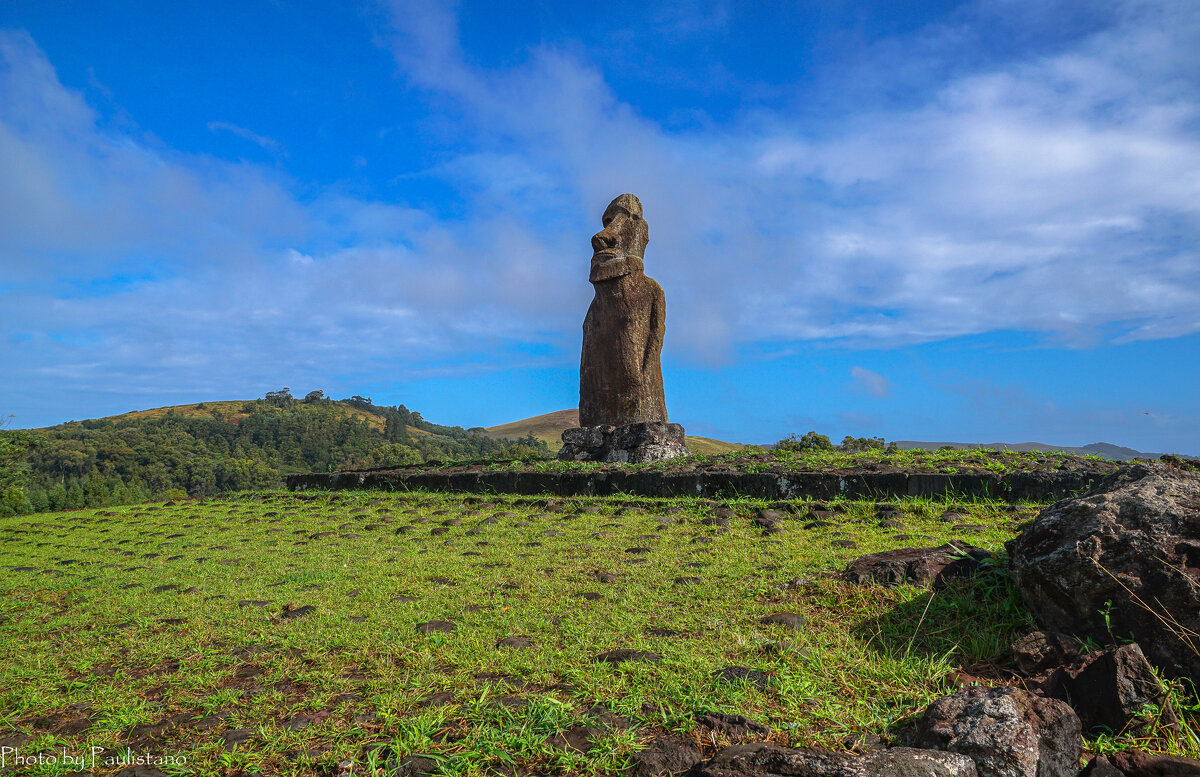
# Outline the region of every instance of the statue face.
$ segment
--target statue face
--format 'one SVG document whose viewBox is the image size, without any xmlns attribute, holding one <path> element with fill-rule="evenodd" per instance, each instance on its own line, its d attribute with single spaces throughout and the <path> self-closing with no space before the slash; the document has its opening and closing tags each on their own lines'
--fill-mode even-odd
<svg viewBox="0 0 1200 777">
<path fill-rule="evenodd" d="M 644 253 L 648 240 L 648 227 L 642 216 L 642 207 L 638 198 L 630 194 L 622 194 L 609 204 L 602 218 L 604 229 L 592 237 L 591 242 L 594 251 L 592 259 L 590 280 L 594 282 L 611 279 L 636 271 L 642 271 Z"/>
</svg>

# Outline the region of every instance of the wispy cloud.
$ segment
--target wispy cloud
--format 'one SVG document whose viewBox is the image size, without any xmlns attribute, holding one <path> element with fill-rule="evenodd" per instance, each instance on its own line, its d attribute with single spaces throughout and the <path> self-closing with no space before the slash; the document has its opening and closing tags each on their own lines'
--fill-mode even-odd
<svg viewBox="0 0 1200 777">
<path fill-rule="evenodd" d="M 209 131 L 215 132 L 220 131 L 226 131 L 255 144 L 267 151 L 282 156 L 287 156 L 286 150 L 273 138 L 261 135 L 243 127 L 222 121 L 210 121 L 206 125 Z"/>
<path fill-rule="evenodd" d="M 444 6 L 395 1 L 393 53 L 413 82 L 454 102 L 467 116 L 458 130 L 491 152 L 465 154 L 455 168 L 478 170 L 462 180 L 486 180 L 496 169 L 497 152 L 525 183 L 519 199 L 490 185 L 463 185 L 464 195 L 487 212 L 499 206 L 535 225 L 538 212 L 591 215 L 612 195 L 628 189 L 642 196 L 653 235 L 647 270 L 664 280 L 675 320 L 671 339 L 700 356 L 751 341 L 826 338 L 885 345 L 929 341 L 1003 328 L 1036 331 L 1065 342 L 1087 343 L 1113 327 L 1125 339 L 1171 337 L 1200 330 L 1200 198 L 1200 142 L 1193 128 L 1200 113 L 1200 88 L 1182 59 L 1200 37 L 1198 14 L 1181 4 L 1115 4 L 1078 28 L 1070 41 L 960 68 L 949 65 L 996 20 L 986 3 L 963 12 L 950 28 L 921 30 L 923 70 L 892 76 L 915 89 L 903 104 L 885 101 L 855 106 L 838 129 L 807 137 L 784 112 L 761 111 L 719 131 L 671 132 L 639 115 L 607 86 L 601 70 L 587 59 L 553 46 L 537 47 L 520 66 L 488 71 L 470 66 L 459 50 L 454 17 Z M 1015 18 L 1039 18 L 1031 4 L 1009 2 Z M 904 41 L 897 41 L 872 55 L 884 62 Z M 883 92 L 889 70 L 871 71 Z M 556 228 L 534 231 L 565 242 Z M 843 86 L 826 74 L 827 91 Z"/>
<path fill-rule="evenodd" d="M 853 389 L 878 398 L 886 398 L 890 393 L 892 384 L 879 374 L 871 370 L 858 366 L 853 366 L 850 371 Z"/>
</svg>

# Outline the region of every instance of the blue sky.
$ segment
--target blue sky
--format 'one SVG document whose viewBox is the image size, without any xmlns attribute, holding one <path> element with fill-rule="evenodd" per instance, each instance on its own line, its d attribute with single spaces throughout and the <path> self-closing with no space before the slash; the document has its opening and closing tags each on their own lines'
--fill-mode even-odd
<svg viewBox="0 0 1200 777">
<path fill-rule="evenodd" d="M 761 443 L 806 430 L 901 439 L 1082 444 L 1103 440 L 1144 450 L 1200 453 L 1200 8 L 1192 0 L 764 3 L 676 2 L 523 4 L 403 2 L 84 3 L 13 0 L 0 6 L 0 413 L 21 428 L 183 402 L 254 397 L 283 386 L 404 404 L 437 422 L 484 427 L 576 405 L 580 326 L 589 300 L 589 241 L 610 198 L 627 190 L 641 197 L 652 234 L 645 265 L 667 292 L 668 310 L 664 368 L 669 413 L 694 434 Z"/>
</svg>

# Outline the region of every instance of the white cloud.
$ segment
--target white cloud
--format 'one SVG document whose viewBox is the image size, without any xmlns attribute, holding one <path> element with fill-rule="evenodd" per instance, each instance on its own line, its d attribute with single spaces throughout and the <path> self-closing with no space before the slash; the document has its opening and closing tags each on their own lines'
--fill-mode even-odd
<svg viewBox="0 0 1200 777">
<path fill-rule="evenodd" d="M 578 47 L 535 47 L 520 65 L 478 68 L 462 50 L 453 13 L 433 3 L 392 3 L 389 47 L 405 74 L 449 110 L 437 125 L 452 133 L 461 154 L 426 172 L 457 187 L 466 203 L 461 218 L 443 219 L 400 203 L 370 202 L 330 191 L 301 200 L 283 175 L 266 166 L 181 154 L 131 132 L 105 129 L 83 97 L 59 83 L 54 67 L 26 33 L 0 31 L 0 261 L 8 291 L 0 290 L 4 330 L 28 338 L 0 343 L 6 364 L 48 365 L 100 389 L 193 381 L 227 394 L 234 386 L 320 383 L 328 373 L 385 374 L 394 380 L 432 370 L 512 366 L 511 344 L 539 343 L 572 361 L 587 300 L 588 241 L 609 198 L 625 190 L 642 197 L 651 233 L 646 268 L 668 291 L 668 350 L 713 363 L 755 343 L 834 338 L 879 347 L 1002 329 L 1037 331 L 1069 342 L 1165 338 L 1200 330 L 1200 90 L 1193 59 L 1200 37 L 1200 13 L 1187 3 L 1119 4 L 1054 47 L 1027 46 L 1016 56 L 951 68 L 952 60 L 988 36 L 988 3 L 961 13 L 950 26 L 883 43 L 854 66 L 818 74 L 824 99 L 840 117 L 814 132 L 790 111 L 760 108 L 728 123 L 672 132 L 638 112 L 610 86 L 597 59 Z M 272 139 L 216 121 L 211 126 L 269 147 Z M 1002 12 L 1018 20 L 1041 5 L 1010 0 Z M 879 97 L 903 85 L 904 101 Z"/>
<path fill-rule="evenodd" d="M 926 60 L 921 68 L 894 77 L 923 87 L 901 105 L 886 101 L 858 106 L 839 131 L 806 137 L 788 114 L 763 111 L 721 130 L 672 133 L 639 115 L 616 95 L 590 61 L 549 45 L 533 50 L 524 64 L 498 71 L 472 68 L 459 50 L 453 16 L 443 8 L 397 1 L 390 6 L 399 41 L 391 48 L 414 82 L 454 102 L 483 152 L 468 152 L 454 163 L 473 202 L 535 220 L 537 213 L 568 212 L 585 224 L 616 192 L 633 191 L 644 200 L 652 238 L 646 268 L 664 284 L 672 310 L 671 342 L 702 356 L 742 342 L 836 337 L 880 345 L 926 341 L 999 329 L 1034 330 L 1070 342 L 1085 342 L 1104 326 L 1130 330 L 1126 337 L 1172 337 L 1200 330 L 1200 138 L 1200 88 L 1186 59 L 1200 41 L 1198 14 L 1184 3 L 1115 4 L 1086 23 L 1069 19 L 1070 9 L 1011 2 L 998 11 L 985 4 L 964 12 L 950 26 L 922 31 L 913 42 Z M 935 80 L 940 67 L 978 43 L 1000 16 L 1072 27 L 1071 39 L 971 68 L 946 67 L 953 75 Z M 894 41 L 870 71 L 882 91 L 904 41 Z M 566 241 L 559 225 L 534 232 Z M 505 190 L 496 181 L 519 182 L 520 193 Z M 829 91 L 843 86 L 827 75 Z"/>
<path fill-rule="evenodd" d="M 885 398 L 891 393 L 891 383 L 878 373 L 860 366 L 853 366 L 850 371 L 853 389 L 878 398 Z"/>
<path fill-rule="evenodd" d="M 274 154 L 286 156 L 286 152 L 276 139 L 256 133 L 246 128 L 223 121 L 209 121 L 206 126 L 211 131 L 227 131 L 241 138 L 249 141 Z"/>
</svg>

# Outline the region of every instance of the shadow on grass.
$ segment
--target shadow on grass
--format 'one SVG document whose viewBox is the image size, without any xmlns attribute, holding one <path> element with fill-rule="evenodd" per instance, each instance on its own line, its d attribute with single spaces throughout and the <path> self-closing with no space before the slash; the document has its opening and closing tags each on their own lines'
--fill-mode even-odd
<svg viewBox="0 0 1200 777">
<path fill-rule="evenodd" d="M 1011 645 L 1018 638 L 1036 628 L 1031 615 L 1012 586 L 1002 565 L 986 565 L 972 577 L 952 580 L 941 590 L 926 590 L 905 602 L 862 622 L 855 630 L 855 635 L 879 653 L 900 661 L 911 659 L 942 659 L 955 666 L 966 668 L 995 663 L 1006 664 L 1011 660 Z"/>
</svg>

